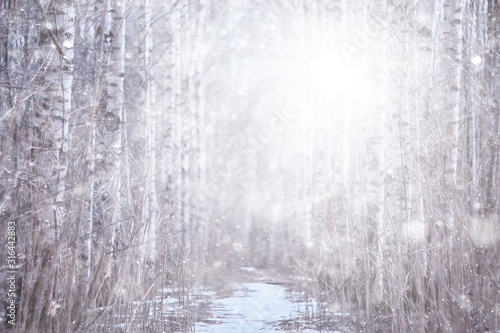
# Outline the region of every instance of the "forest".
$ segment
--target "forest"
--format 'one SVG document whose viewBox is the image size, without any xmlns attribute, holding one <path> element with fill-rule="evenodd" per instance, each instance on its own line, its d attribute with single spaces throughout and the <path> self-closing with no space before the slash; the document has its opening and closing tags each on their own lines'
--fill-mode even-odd
<svg viewBox="0 0 500 333">
<path fill-rule="evenodd" d="M 500 332 L 500 2 L 491 0 L 0 0 L 0 332 L 419 332 Z"/>
</svg>

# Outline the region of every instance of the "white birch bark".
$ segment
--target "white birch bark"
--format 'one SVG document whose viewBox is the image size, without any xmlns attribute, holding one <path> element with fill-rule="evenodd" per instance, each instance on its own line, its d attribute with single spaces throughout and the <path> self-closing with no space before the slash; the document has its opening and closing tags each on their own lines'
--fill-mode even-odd
<svg viewBox="0 0 500 333">
<path fill-rule="evenodd" d="M 36 59 L 41 66 L 39 73 L 43 76 L 38 97 L 37 112 L 40 116 L 40 122 L 34 126 L 39 126 L 43 144 L 47 150 L 42 152 L 39 159 L 44 180 L 40 183 L 47 197 L 43 204 L 41 215 L 43 233 L 41 237 L 44 245 L 44 259 L 47 266 L 38 268 L 51 270 L 57 258 L 47 260 L 53 249 L 53 243 L 57 245 L 63 231 L 71 227 L 66 220 L 67 196 L 67 173 L 68 167 L 67 160 L 69 132 L 68 122 L 72 106 L 73 65 L 75 29 L 75 9 L 72 3 L 58 3 L 46 6 L 37 1 L 39 13 L 42 17 L 42 26 L 40 38 L 41 48 L 35 54 Z M 43 304 L 51 301 L 51 292 L 30 302 L 28 306 L 32 306 L 36 314 L 25 323 L 27 331 L 39 329 L 45 329 L 48 322 L 38 314 Z M 37 277 L 35 288 L 31 291 L 36 294 L 51 289 L 49 280 L 44 273 Z M 63 272 L 67 281 L 74 279 L 74 275 L 70 272 Z"/>
<path fill-rule="evenodd" d="M 152 264 L 156 257 L 156 233 L 158 214 L 158 208 L 156 190 L 156 145 L 157 119 L 155 101 L 155 88 L 154 77 L 152 73 L 151 61 L 152 61 L 151 53 L 153 46 L 153 33 L 151 25 L 152 9 L 152 0 L 146 0 L 144 8 L 145 17 L 144 22 L 144 58 L 145 96 L 146 134 L 146 175 L 144 191 L 145 191 L 144 199 L 143 216 L 142 220 L 146 223 L 144 231 L 146 244 L 144 261 L 148 266 Z"/>
<path fill-rule="evenodd" d="M 114 165 L 108 167 L 111 173 L 106 179 L 110 178 L 112 186 L 109 191 L 114 200 L 114 207 L 113 220 L 106 223 L 113 223 L 117 220 L 126 220 L 128 215 L 127 212 L 130 208 L 131 203 L 128 170 L 128 161 L 126 149 L 126 127 L 125 118 L 126 112 L 124 102 L 124 85 L 125 69 L 126 47 L 126 21 L 125 17 L 127 2 L 122 0 L 117 0 L 112 3 L 109 12 L 109 18 L 107 21 L 107 34 L 110 35 L 107 65 L 108 63 L 107 80 L 107 112 L 108 118 L 114 123 L 108 125 L 109 135 L 111 142 L 107 143 L 110 147 L 108 155 L 113 156 L 111 162 Z M 116 246 L 118 234 L 122 227 L 120 222 L 113 230 L 111 242 L 111 246 Z"/>
<path fill-rule="evenodd" d="M 73 70 L 75 21 L 75 8 L 69 4 L 61 4 L 54 7 L 44 7 L 39 2 L 39 7 L 43 14 L 42 42 L 44 45 L 38 54 L 40 62 L 44 64 L 42 68 L 44 75 L 43 87 L 40 95 L 40 111 L 43 120 L 40 125 L 49 131 L 48 142 L 51 152 L 47 154 L 44 165 L 48 167 L 46 174 L 48 178 L 45 189 L 50 191 L 51 186 L 54 194 L 54 203 L 50 205 L 50 210 L 55 209 L 57 218 L 51 222 L 52 240 L 57 238 L 55 231 L 64 214 L 64 207 L 66 187 L 68 141 L 69 133 L 68 119 L 71 108 L 71 100 L 73 77 Z M 45 218 L 51 220 L 49 212 Z M 54 21 L 49 19 L 55 13 Z"/>
<path fill-rule="evenodd" d="M 172 15 L 172 30 L 174 35 L 172 47 L 172 57 L 174 64 L 172 67 L 172 80 L 173 80 L 171 93 L 172 113 L 172 141 L 171 145 L 174 155 L 172 169 L 172 186 L 174 194 L 173 198 L 174 212 L 174 223 L 180 227 L 180 241 L 179 258 L 183 259 L 186 249 L 186 226 L 184 216 L 183 190 L 184 182 L 182 168 L 182 164 L 183 158 L 182 153 L 183 147 L 182 143 L 183 133 L 183 123 L 184 117 L 182 105 L 183 86 L 182 85 L 182 72 L 183 66 L 182 51 L 183 45 L 181 29 L 182 23 L 182 14 L 180 9 L 176 9 Z"/>
</svg>

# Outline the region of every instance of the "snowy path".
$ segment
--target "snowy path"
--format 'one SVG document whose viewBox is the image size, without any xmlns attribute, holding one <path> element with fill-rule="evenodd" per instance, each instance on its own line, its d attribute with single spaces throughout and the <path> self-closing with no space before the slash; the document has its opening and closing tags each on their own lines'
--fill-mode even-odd
<svg viewBox="0 0 500 333">
<path fill-rule="evenodd" d="M 215 324 L 201 323 L 196 324 L 196 332 L 205 332 L 232 333 L 243 332 L 247 333 L 256 332 L 274 332 L 273 325 L 280 320 L 290 318 L 292 314 L 296 314 L 299 309 L 302 305 L 301 303 L 294 303 L 287 299 L 286 295 L 286 291 L 283 286 L 264 283 L 244 283 L 231 297 L 214 300 L 211 309 L 214 314 L 211 319 Z"/>
</svg>

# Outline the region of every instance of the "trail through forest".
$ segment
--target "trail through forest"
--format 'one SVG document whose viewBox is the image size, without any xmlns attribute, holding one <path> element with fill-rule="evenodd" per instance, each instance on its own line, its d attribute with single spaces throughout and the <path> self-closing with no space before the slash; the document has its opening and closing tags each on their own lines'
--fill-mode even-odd
<svg viewBox="0 0 500 333">
<path fill-rule="evenodd" d="M 94 333 L 221 332 L 325 332 L 500 333 L 500 2 L 494 0 L 0 0 L 0 332 Z"/>
<path fill-rule="evenodd" d="M 282 286 L 263 283 L 248 283 L 239 285 L 238 289 L 231 297 L 211 300 L 211 317 L 208 322 L 203 322 L 196 325 L 196 332 L 243 332 L 274 331 L 273 326 L 279 321 L 290 317 L 293 312 L 298 312 L 303 304 L 297 304 L 290 301 L 286 295 L 286 289 Z"/>
<path fill-rule="evenodd" d="M 289 281 L 278 280 L 264 276 L 253 267 L 239 267 L 244 271 L 257 273 L 255 274 L 246 276 L 247 280 L 252 282 L 238 282 L 232 286 L 232 291 L 227 295 L 223 296 L 214 292 L 194 291 L 194 295 L 198 309 L 203 308 L 208 309 L 204 316 L 198 320 L 195 326 L 195 331 L 203 333 L 270 332 L 339 332 L 332 327 L 338 326 L 339 322 L 332 322 L 329 327 L 322 326 L 315 314 L 317 303 L 305 299 L 303 292 L 299 292 Z M 196 311 L 203 314 L 205 311 Z"/>
</svg>

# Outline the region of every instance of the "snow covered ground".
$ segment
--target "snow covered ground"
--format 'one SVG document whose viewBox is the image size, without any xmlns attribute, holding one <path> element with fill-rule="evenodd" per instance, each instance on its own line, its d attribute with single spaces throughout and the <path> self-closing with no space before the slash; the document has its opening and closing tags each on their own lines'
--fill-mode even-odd
<svg viewBox="0 0 500 333">
<path fill-rule="evenodd" d="M 276 324 L 281 320 L 288 319 L 295 317 L 305 308 L 305 303 L 294 303 L 288 299 L 286 290 L 283 286 L 265 283 L 245 283 L 230 297 L 214 300 L 211 310 L 213 314 L 211 320 L 212 324 L 205 322 L 196 324 L 196 332 L 203 332 L 232 333 L 243 332 L 247 333 L 256 332 L 266 332 L 281 331 L 276 328 Z M 300 332 L 320 332 L 310 330 Z"/>
</svg>

